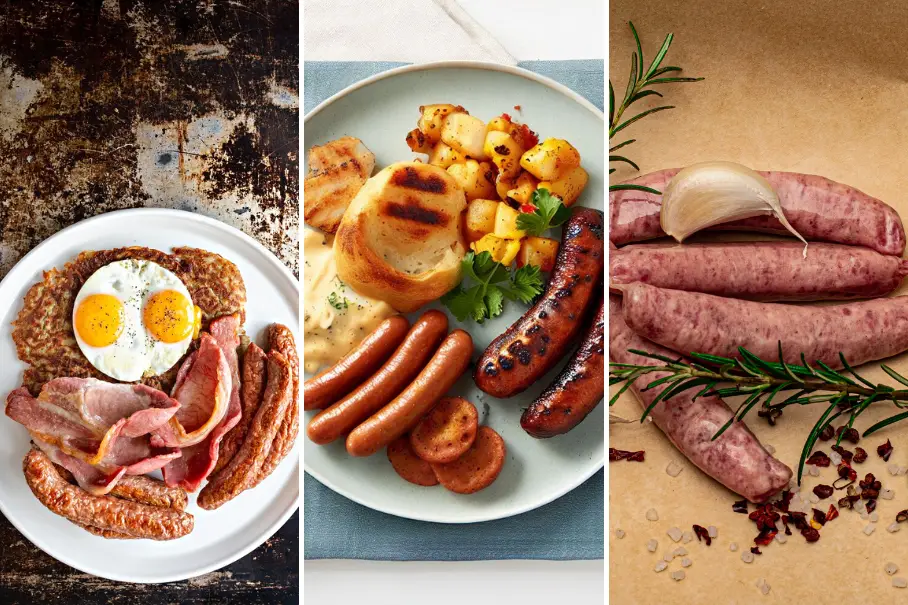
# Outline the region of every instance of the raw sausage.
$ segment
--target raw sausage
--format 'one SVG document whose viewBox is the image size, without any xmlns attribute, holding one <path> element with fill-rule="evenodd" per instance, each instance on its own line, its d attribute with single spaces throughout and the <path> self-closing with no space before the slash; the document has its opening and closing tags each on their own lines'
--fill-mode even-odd
<svg viewBox="0 0 908 605">
<path fill-rule="evenodd" d="M 89 525 L 102 531 L 125 534 L 134 538 L 144 538 L 158 540 L 171 540 L 187 535 L 193 530 L 194 522 L 192 515 L 172 508 L 152 506 L 109 496 L 97 496 L 87 493 L 79 487 L 69 484 L 57 471 L 52 461 L 41 450 L 33 449 L 23 459 L 23 469 L 27 483 L 38 500 L 52 512 L 81 525 Z"/>
<path fill-rule="evenodd" d="M 544 293 L 538 302 L 517 321 L 491 343 L 480 358 L 474 370 L 474 381 L 481 390 L 496 397 L 507 398 L 523 391 L 556 365 L 571 347 L 580 333 L 591 305 L 600 291 L 604 265 L 603 212 L 588 208 L 578 208 L 566 223 L 554 270 Z"/>
<path fill-rule="evenodd" d="M 565 433 L 577 426 L 603 399 L 604 391 L 604 331 L 605 327 L 603 299 L 589 329 L 576 352 L 563 370 L 551 385 L 524 412 L 521 419 L 521 426 L 530 435 L 537 438 L 546 438 Z"/>
<path fill-rule="evenodd" d="M 797 231 L 808 240 L 820 240 L 867 247 L 883 254 L 901 256 L 906 246 L 905 232 L 899 214 L 885 203 L 854 188 L 819 176 L 777 171 L 761 171 L 761 175 L 767 179 L 779 198 L 786 218 Z M 631 190 L 610 192 L 610 240 L 618 245 L 665 236 L 660 225 L 661 196 L 644 192 Z M 773 216 L 765 215 L 721 225 L 716 229 L 754 231 L 790 235 Z M 642 176 L 629 182 L 648 186 L 663 192 L 669 181 L 680 169 L 666 169 Z"/>
<path fill-rule="evenodd" d="M 450 333 L 426 366 L 409 386 L 397 397 L 353 430 L 345 441 L 348 454 L 355 456 L 368 456 L 380 450 L 415 426 L 422 416 L 431 409 L 461 376 L 469 364 L 473 347 L 471 336 L 459 328 Z"/>
<path fill-rule="evenodd" d="M 304 383 L 304 410 L 324 409 L 351 391 L 379 368 L 403 340 L 409 328 L 409 323 L 404 316 L 394 316 L 385 320 L 355 348 L 333 366 Z"/>
<path fill-rule="evenodd" d="M 403 343 L 381 369 L 363 384 L 343 399 L 317 414 L 308 424 L 307 433 L 310 440 L 321 445 L 330 443 L 345 435 L 400 393 L 419 373 L 447 333 L 449 319 L 438 310 L 430 310 L 423 314 L 413 325 Z"/>
<path fill-rule="evenodd" d="M 770 455 L 743 422 L 735 422 L 716 441 L 711 441 L 712 436 L 732 417 L 732 412 L 721 398 L 703 396 L 692 399 L 698 389 L 692 389 L 657 404 L 650 414 L 654 422 L 689 460 L 707 474 L 731 490 L 754 502 L 762 502 L 778 492 L 787 485 L 792 475 L 791 469 Z M 663 355 L 674 356 L 671 352 L 636 335 L 624 322 L 621 310 L 621 298 L 611 294 L 609 301 L 610 358 L 612 362 L 640 365 L 659 365 L 659 361 L 629 353 L 629 349 L 644 350 Z M 631 389 L 645 410 L 665 387 L 642 391 L 646 385 L 666 375 L 660 372 L 644 375 Z"/>
<path fill-rule="evenodd" d="M 684 355 L 694 352 L 737 358 L 741 346 L 767 361 L 778 361 L 778 341 L 782 342 L 784 359 L 798 364 L 802 352 L 809 363 L 821 361 L 832 367 L 841 368 L 840 351 L 851 366 L 893 356 L 908 349 L 908 296 L 903 296 L 825 306 L 804 306 L 746 301 L 703 294 L 664 289 L 638 283 L 624 287 L 624 320 L 630 328 L 643 337 Z"/>
<path fill-rule="evenodd" d="M 782 301 L 839 300 L 880 297 L 893 292 L 908 273 L 908 261 L 863 247 L 821 243 L 810 244 L 806 259 L 802 256 L 803 244 L 791 242 L 749 242 L 745 243 L 676 244 L 638 244 L 611 251 L 609 257 L 609 282 L 611 287 L 640 282 L 659 287 L 755 300 Z"/>
</svg>

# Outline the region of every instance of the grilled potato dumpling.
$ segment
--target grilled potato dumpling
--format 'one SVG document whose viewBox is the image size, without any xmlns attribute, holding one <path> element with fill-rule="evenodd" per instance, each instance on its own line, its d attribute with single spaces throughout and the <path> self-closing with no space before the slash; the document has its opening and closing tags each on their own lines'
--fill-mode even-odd
<svg viewBox="0 0 908 605">
<path fill-rule="evenodd" d="M 343 137 L 321 146 L 315 146 L 309 151 L 308 162 L 308 174 L 304 184 L 304 219 L 306 224 L 329 233 L 335 232 L 342 216 L 349 203 L 370 176 L 375 164 L 375 156 L 360 140 L 353 137 Z"/>
<path fill-rule="evenodd" d="M 401 162 L 389 166 L 370 179 L 353 200 L 344 215 L 336 234 L 334 248 L 338 277 L 360 294 L 385 301 L 400 312 L 411 312 L 440 297 L 458 284 L 461 278 L 461 260 L 465 253 L 462 214 L 466 207 L 465 195 L 455 178 L 437 166 L 415 162 Z"/>
</svg>

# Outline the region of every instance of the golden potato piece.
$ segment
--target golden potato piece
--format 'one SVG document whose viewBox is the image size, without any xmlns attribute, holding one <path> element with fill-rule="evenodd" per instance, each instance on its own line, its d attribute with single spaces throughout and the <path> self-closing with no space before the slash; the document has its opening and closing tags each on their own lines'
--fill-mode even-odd
<svg viewBox="0 0 908 605">
<path fill-rule="evenodd" d="M 565 140 L 549 138 L 538 144 L 524 153 L 520 161 L 520 166 L 541 181 L 555 181 L 569 170 L 580 165 L 580 153 Z"/>
<path fill-rule="evenodd" d="M 352 137 L 345 137 L 321 146 L 313 147 L 309 153 L 308 177 L 304 181 L 304 220 L 309 225 L 329 233 L 334 233 L 348 205 L 370 176 L 375 164 L 375 156 L 359 140 Z"/>
<path fill-rule="evenodd" d="M 537 189 L 538 181 L 534 176 L 525 170 L 518 177 L 515 182 L 515 187 L 507 192 L 507 197 L 516 201 L 522 204 L 529 204 L 531 199 L 532 193 Z"/>
<path fill-rule="evenodd" d="M 496 195 L 495 178 L 495 173 L 491 165 L 487 162 L 479 162 L 470 158 L 463 163 L 448 166 L 448 171 L 456 180 L 465 193 L 467 202 L 476 199 L 490 199 Z"/>
<path fill-rule="evenodd" d="M 495 225 L 496 214 L 499 203 L 497 200 L 475 199 L 468 204 L 467 211 L 465 215 L 465 233 L 467 242 L 472 242 L 480 239 L 485 235 L 493 232 Z"/>
<path fill-rule="evenodd" d="M 589 177 L 586 171 L 580 165 L 569 170 L 555 181 L 544 181 L 539 183 L 538 188 L 543 188 L 548 189 L 550 193 L 557 196 L 561 199 L 565 206 L 570 206 L 578 199 L 588 182 Z"/>
<path fill-rule="evenodd" d="M 446 169 L 454 164 L 463 163 L 467 158 L 443 142 L 439 141 L 433 147 L 429 154 L 428 163 Z"/>
<path fill-rule="evenodd" d="M 447 116 L 442 127 L 441 140 L 448 145 L 465 155 L 477 160 L 484 160 L 488 157 L 484 151 L 484 146 L 486 135 L 486 125 L 482 120 L 464 113 L 458 113 Z"/>
<path fill-rule="evenodd" d="M 501 175 L 505 178 L 511 178 L 517 176 L 521 169 L 519 163 L 521 155 L 523 151 L 513 138 L 507 133 L 496 131 L 489 131 L 486 136 L 484 147 L 484 152 L 498 168 Z"/>
<path fill-rule="evenodd" d="M 421 115 L 417 123 L 418 129 L 425 134 L 429 143 L 432 144 L 439 142 L 441 138 L 442 129 L 447 117 L 451 114 L 456 113 L 467 113 L 463 107 L 449 104 L 436 104 L 432 105 L 421 106 L 419 109 Z"/>
<path fill-rule="evenodd" d="M 518 267 L 522 267 L 526 265 L 535 265 L 539 267 L 541 271 L 550 272 L 554 267 L 555 262 L 559 245 L 559 241 L 554 239 L 542 237 L 531 236 L 524 239 L 521 243 L 521 248 L 516 258 Z"/>
</svg>

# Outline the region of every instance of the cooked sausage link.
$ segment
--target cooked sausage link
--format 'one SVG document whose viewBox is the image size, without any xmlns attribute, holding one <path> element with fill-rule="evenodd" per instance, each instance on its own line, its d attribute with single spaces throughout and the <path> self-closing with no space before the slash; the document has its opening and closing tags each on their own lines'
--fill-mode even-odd
<svg viewBox="0 0 908 605">
<path fill-rule="evenodd" d="M 785 216 L 793 227 L 806 239 L 834 242 L 867 247 L 883 254 L 901 256 L 905 249 L 906 238 L 901 219 L 895 210 L 881 201 L 854 188 L 819 176 L 785 172 L 759 172 L 769 183 L 778 196 Z M 641 191 L 628 190 L 609 192 L 610 218 L 609 239 L 617 245 L 666 236 L 660 225 L 661 196 Z M 765 232 L 790 235 L 777 219 L 769 214 L 720 225 L 714 229 Z M 681 169 L 666 169 L 641 176 L 629 182 L 664 191 L 669 181 Z"/>
<path fill-rule="evenodd" d="M 573 345 L 582 329 L 592 302 L 601 290 L 604 260 L 603 212 L 594 209 L 578 208 L 565 225 L 562 240 L 554 270 L 544 293 L 538 302 L 515 323 L 491 343 L 477 362 L 473 376 L 478 387 L 485 392 L 500 398 L 510 397 L 523 391 L 556 365 Z"/>
<path fill-rule="evenodd" d="M 734 422 L 715 442 L 710 439 L 734 414 L 721 398 L 702 396 L 694 400 L 695 388 L 660 402 L 651 410 L 650 417 L 669 439 L 692 463 L 729 489 L 754 502 L 762 502 L 777 493 L 787 485 L 792 475 L 791 469 L 770 455 L 743 422 Z M 659 365 L 657 360 L 630 353 L 629 349 L 641 350 L 676 358 L 674 353 L 642 338 L 627 326 L 623 320 L 620 297 L 613 295 L 609 297 L 610 358 L 612 362 L 639 365 Z M 631 389 L 645 410 L 667 385 L 643 391 L 646 385 L 668 374 L 658 371 L 640 378 Z"/>
<path fill-rule="evenodd" d="M 90 525 L 100 530 L 123 533 L 133 537 L 157 540 L 171 540 L 187 535 L 192 531 L 194 524 L 193 515 L 170 508 L 151 506 L 109 496 L 94 496 L 69 483 L 60 475 L 47 455 L 33 448 L 23 459 L 23 469 L 27 483 L 38 500 L 53 512 L 78 524 Z"/>
<path fill-rule="evenodd" d="M 247 349 L 243 359 L 241 395 L 242 414 L 240 420 L 225 436 L 221 442 L 219 448 L 218 460 L 212 472 L 216 473 L 227 465 L 242 445 L 254 417 L 261 403 L 265 385 L 267 356 L 263 350 L 252 342 Z"/>
<path fill-rule="evenodd" d="M 184 511 L 188 502 L 187 492 L 180 486 L 167 486 L 163 481 L 143 475 L 124 475 L 117 482 L 111 490 L 108 495 L 152 506 L 171 508 L 178 511 Z M 71 484 L 75 485 L 76 481 L 71 472 L 61 466 L 54 464 L 55 468 L 63 479 Z"/>
<path fill-rule="evenodd" d="M 530 435 L 537 438 L 546 438 L 569 432 L 581 422 L 602 401 L 604 394 L 604 298 L 600 303 L 597 313 L 580 346 L 566 366 L 554 381 L 524 412 L 521 418 L 521 426 Z"/>
<path fill-rule="evenodd" d="M 254 487 L 263 480 L 268 477 L 292 449 L 298 435 L 299 425 L 299 388 L 300 378 L 299 359 L 294 337 L 289 328 L 281 324 L 272 324 L 268 330 L 269 349 L 281 353 L 287 360 L 290 366 L 292 382 L 292 399 L 284 414 L 269 453 L 250 488 Z"/>
</svg>

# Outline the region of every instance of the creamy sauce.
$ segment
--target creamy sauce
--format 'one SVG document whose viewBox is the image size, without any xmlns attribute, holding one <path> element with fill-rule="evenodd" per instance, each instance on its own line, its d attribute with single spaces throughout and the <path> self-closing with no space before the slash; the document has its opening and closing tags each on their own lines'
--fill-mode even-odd
<svg viewBox="0 0 908 605">
<path fill-rule="evenodd" d="M 306 227 L 304 231 L 304 368 L 307 373 L 313 373 L 321 367 L 334 364 L 357 345 L 386 318 L 398 313 L 387 303 L 358 294 L 338 279 L 333 251 L 333 236 Z"/>
</svg>

